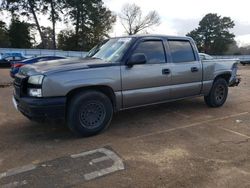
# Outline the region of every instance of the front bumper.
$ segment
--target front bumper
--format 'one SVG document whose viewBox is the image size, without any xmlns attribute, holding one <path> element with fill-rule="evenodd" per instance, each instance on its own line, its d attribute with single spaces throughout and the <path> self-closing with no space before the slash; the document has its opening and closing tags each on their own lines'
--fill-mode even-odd
<svg viewBox="0 0 250 188">
<path fill-rule="evenodd" d="M 234 76 L 236 77 L 232 77 L 229 82 L 229 87 L 239 86 L 238 85 L 240 84 L 241 80 L 242 79 L 238 76 Z"/>
<path fill-rule="evenodd" d="M 15 96 L 14 96 L 13 100 L 14 106 L 16 102 L 16 105 L 17 109 L 24 115 L 30 119 L 38 120 L 53 119 L 63 119 L 65 118 L 66 98 L 66 97 L 41 98 L 21 97 L 19 98 Z"/>
</svg>

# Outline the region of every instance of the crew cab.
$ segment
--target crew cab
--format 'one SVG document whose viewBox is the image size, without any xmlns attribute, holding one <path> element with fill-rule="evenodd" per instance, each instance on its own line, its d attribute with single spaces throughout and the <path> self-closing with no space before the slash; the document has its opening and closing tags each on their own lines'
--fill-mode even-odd
<svg viewBox="0 0 250 188">
<path fill-rule="evenodd" d="M 240 81 L 237 75 L 237 68 L 238 60 L 229 61 L 225 62 L 221 61 L 201 61 L 194 41 L 188 37 L 180 37 L 156 35 L 136 35 L 132 36 L 112 38 L 101 43 L 91 50 L 88 56 L 82 59 L 70 59 L 53 61 L 52 63 L 46 62 L 23 66 L 15 77 L 13 102 L 19 111 L 31 120 L 56 119 L 64 119 L 69 128 L 76 134 L 80 136 L 90 136 L 98 133 L 110 124 L 112 117 L 115 112 L 127 109 L 167 102 L 197 96 L 204 96 L 205 102 L 209 107 L 219 107 L 223 105 L 227 99 L 229 86 L 237 86 Z"/>
</svg>

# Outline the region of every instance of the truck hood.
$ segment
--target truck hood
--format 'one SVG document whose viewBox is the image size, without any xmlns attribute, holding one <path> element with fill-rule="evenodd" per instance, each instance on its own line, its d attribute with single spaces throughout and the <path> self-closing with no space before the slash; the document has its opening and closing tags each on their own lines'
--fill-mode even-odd
<svg viewBox="0 0 250 188">
<path fill-rule="evenodd" d="M 56 60 L 50 61 L 46 61 L 38 63 L 22 66 L 19 72 L 19 74 L 26 76 L 34 75 L 37 74 L 41 74 L 48 75 L 54 73 L 68 71 L 75 70 L 92 68 L 112 65 L 112 63 L 106 62 L 105 61 L 100 59 L 84 58 L 85 59 L 69 58 L 71 59 Z"/>
</svg>

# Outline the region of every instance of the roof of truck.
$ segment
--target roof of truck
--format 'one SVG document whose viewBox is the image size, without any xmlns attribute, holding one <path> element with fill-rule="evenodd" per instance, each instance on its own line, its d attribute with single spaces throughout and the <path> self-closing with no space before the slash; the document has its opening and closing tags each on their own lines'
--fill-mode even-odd
<svg viewBox="0 0 250 188">
<path fill-rule="evenodd" d="M 134 35 L 129 35 L 125 36 L 115 37 L 113 38 L 127 38 L 129 37 L 136 38 L 149 37 L 153 37 L 151 38 L 155 37 L 174 39 L 184 39 L 188 40 L 186 39 L 191 39 L 191 37 L 183 36 L 173 36 L 169 35 L 153 34 L 138 34 Z"/>
</svg>

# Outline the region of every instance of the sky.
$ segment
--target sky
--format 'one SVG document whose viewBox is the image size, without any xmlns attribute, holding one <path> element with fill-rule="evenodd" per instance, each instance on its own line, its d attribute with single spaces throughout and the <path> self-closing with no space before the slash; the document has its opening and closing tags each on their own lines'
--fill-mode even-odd
<svg viewBox="0 0 250 188">
<path fill-rule="evenodd" d="M 235 23 L 235 27 L 231 30 L 236 36 L 236 40 L 241 47 L 250 43 L 250 0 L 205 0 L 150 0 L 104 0 L 105 5 L 112 11 L 118 14 L 121 10 L 124 4 L 129 3 L 129 4 L 134 3 L 141 7 L 142 12 L 145 14 L 152 10 L 156 10 L 159 14 L 161 18 L 161 24 L 154 28 L 149 30 L 150 33 L 158 34 L 175 35 L 184 35 L 195 28 L 197 28 L 200 20 L 208 13 L 217 13 L 218 15 L 230 17 Z M 111 33 L 111 36 L 117 36 L 124 35 L 124 30 L 119 20 L 118 20 Z"/>
<path fill-rule="evenodd" d="M 144 15 L 153 10 L 157 11 L 161 19 L 161 24 L 158 26 L 148 30 L 149 33 L 155 34 L 178 35 L 180 36 L 185 35 L 193 29 L 198 27 L 199 22 L 206 14 L 211 13 L 217 13 L 218 15 L 230 17 L 235 23 L 235 27 L 231 30 L 236 36 L 235 40 L 237 41 L 240 46 L 250 45 L 250 0 L 205 0 L 146 0 L 104 0 L 104 5 L 112 11 L 117 15 L 121 12 L 123 6 L 127 3 L 131 4 L 134 3 L 140 7 Z M 110 33 L 110 37 L 125 35 L 124 29 L 121 24 L 119 18 L 118 18 L 116 23 L 113 29 Z M 44 16 L 38 16 L 42 26 L 51 26 L 51 22 Z M 56 32 L 71 26 L 59 22 L 56 26 Z M 10 17 L 5 15 L 6 21 L 10 20 Z"/>
</svg>

